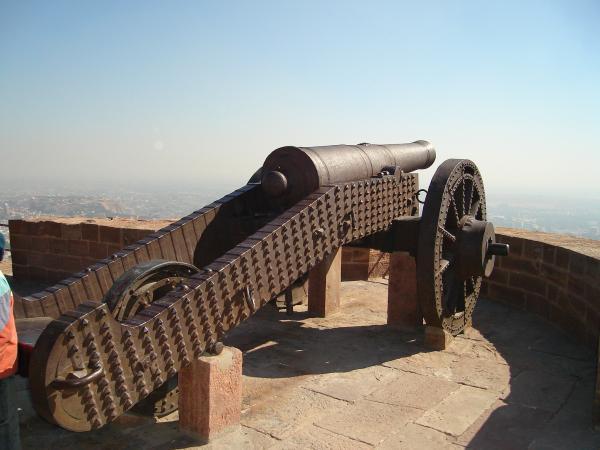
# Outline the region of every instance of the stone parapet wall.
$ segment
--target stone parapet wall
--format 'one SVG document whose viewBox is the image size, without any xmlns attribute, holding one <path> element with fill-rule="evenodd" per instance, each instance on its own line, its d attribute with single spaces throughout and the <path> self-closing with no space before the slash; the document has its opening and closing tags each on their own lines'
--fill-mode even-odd
<svg viewBox="0 0 600 450">
<path fill-rule="evenodd" d="M 600 330 L 600 241 L 581 239 L 567 236 L 501 228 L 497 230 L 497 240 L 511 245 L 511 252 L 508 257 L 498 258 L 495 271 L 489 280 L 485 280 L 482 286 L 482 296 L 534 313 L 554 323 L 580 340 L 592 346 L 597 346 Z M 51 284 L 61 280 L 137 241 L 172 222 L 171 220 L 149 221 L 126 219 L 96 219 L 51 217 L 32 220 L 11 220 L 9 224 L 12 252 L 13 276 L 18 280 L 33 280 Z M 342 280 L 360 280 L 387 277 L 389 272 L 389 254 L 362 248 L 344 247 L 342 251 Z"/>
<path fill-rule="evenodd" d="M 344 247 L 342 250 L 342 281 L 366 280 L 370 278 L 387 278 L 389 270 L 389 263 L 390 255 L 386 253 L 381 252 L 364 248 Z"/>
<path fill-rule="evenodd" d="M 600 241 L 577 238 L 572 236 L 499 228 L 497 232 L 497 240 L 511 245 L 510 256 L 496 259 L 496 267 L 490 279 L 485 279 L 482 288 L 482 297 L 508 304 L 516 308 L 534 313 L 553 323 L 582 342 L 593 347 L 597 346 L 600 333 Z M 387 277 L 389 270 L 389 255 L 373 250 L 345 247 L 342 256 L 342 280 L 365 280 L 369 278 Z"/>
<path fill-rule="evenodd" d="M 9 220 L 13 277 L 17 280 L 27 280 L 51 283 L 55 283 L 92 264 L 98 260 L 106 258 L 124 247 L 169 224 L 172 221 L 148 221 L 129 219 L 95 219 L 51 217 L 25 220 Z"/>
<path fill-rule="evenodd" d="M 496 240 L 510 244 L 510 256 L 497 259 L 496 266 L 491 278 L 486 280 L 482 287 L 482 296 L 493 300 L 497 300 L 517 308 L 534 313 L 550 321 L 575 338 L 593 347 L 597 345 L 600 332 L 600 241 L 581 239 L 568 236 L 508 229 L 499 229 Z"/>
</svg>

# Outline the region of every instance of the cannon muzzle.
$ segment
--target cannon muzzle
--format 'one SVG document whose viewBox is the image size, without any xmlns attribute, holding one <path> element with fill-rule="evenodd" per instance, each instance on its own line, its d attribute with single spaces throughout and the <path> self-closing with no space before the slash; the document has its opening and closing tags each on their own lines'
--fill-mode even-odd
<svg viewBox="0 0 600 450">
<path fill-rule="evenodd" d="M 300 147 L 288 146 L 274 150 L 266 159 L 263 165 L 261 182 L 264 191 L 269 197 L 277 199 L 287 204 L 292 204 L 322 186 L 371 178 L 388 169 L 400 170 L 407 172 L 428 168 L 435 161 L 436 151 L 429 142 L 420 140 L 412 143 L 379 145 L 369 144 L 324 146 L 316 147 Z"/>
</svg>

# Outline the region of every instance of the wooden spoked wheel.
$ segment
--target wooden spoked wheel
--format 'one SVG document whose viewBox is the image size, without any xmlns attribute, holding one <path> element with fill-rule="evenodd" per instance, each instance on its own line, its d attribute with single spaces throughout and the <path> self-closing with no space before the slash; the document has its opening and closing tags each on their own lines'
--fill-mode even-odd
<svg viewBox="0 0 600 450">
<path fill-rule="evenodd" d="M 132 318 L 139 312 L 167 294 L 188 278 L 198 272 L 197 268 L 190 264 L 158 260 L 140 264 L 125 272 L 113 285 L 106 295 L 104 299 L 115 318 L 120 322 L 124 322 Z M 143 400 L 134 406 L 135 410 L 144 414 L 162 417 L 169 414 L 178 408 L 178 383 L 177 376 L 170 378 L 161 386 L 153 391 Z"/>
<path fill-rule="evenodd" d="M 494 225 L 486 221 L 486 205 L 483 181 L 475 164 L 468 160 L 451 159 L 440 165 L 434 175 L 427 193 L 420 224 L 417 254 L 417 283 L 420 303 L 425 320 L 428 325 L 440 327 L 455 335 L 462 331 L 470 324 L 472 313 L 479 295 L 483 276 L 489 276 L 493 269 L 495 256 L 507 254 L 508 246 L 495 243 Z"/>
</svg>

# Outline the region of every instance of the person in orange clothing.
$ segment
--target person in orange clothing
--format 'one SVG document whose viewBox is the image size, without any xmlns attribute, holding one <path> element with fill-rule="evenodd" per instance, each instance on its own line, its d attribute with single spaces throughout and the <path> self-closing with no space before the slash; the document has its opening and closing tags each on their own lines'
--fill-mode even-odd
<svg viewBox="0 0 600 450">
<path fill-rule="evenodd" d="M 14 376 L 17 366 L 17 336 L 13 308 L 13 298 L 11 290 L 4 275 L 0 270 L 0 449 L 7 450 L 20 449 L 19 426 L 15 397 Z M 4 258 L 5 242 L 4 237 L 0 232 L 0 262 Z"/>
</svg>

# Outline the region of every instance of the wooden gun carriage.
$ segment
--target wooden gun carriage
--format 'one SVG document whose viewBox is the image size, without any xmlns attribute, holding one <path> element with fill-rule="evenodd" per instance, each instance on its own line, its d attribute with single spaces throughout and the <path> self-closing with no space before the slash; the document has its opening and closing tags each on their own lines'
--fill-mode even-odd
<svg viewBox="0 0 600 450">
<path fill-rule="evenodd" d="M 468 160 L 449 159 L 439 166 L 426 194 L 422 213 L 419 217 L 419 186 L 416 171 L 433 165 L 436 150 L 426 141 L 405 144 L 308 147 L 284 147 L 273 151 L 247 185 L 49 288 L 34 295 L 16 300 L 21 360 L 26 364 L 34 407 L 47 420 L 71 431 L 98 429 L 141 402 L 148 402 L 164 413 L 177 408 L 176 389 L 177 371 L 205 353 L 219 353 L 224 334 L 302 279 L 309 270 L 347 244 L 379 249 L 386 252 L 407 251 L 416 257 L 418 298 L 426 323 L 458 335 L 470 322 L 483 276 L 490 276 L 496 255 L 508 254 L 508 246 L 495 243 L 494 226 L 487 221 L 483 181 L 475 164 Z"/>
</svg>

